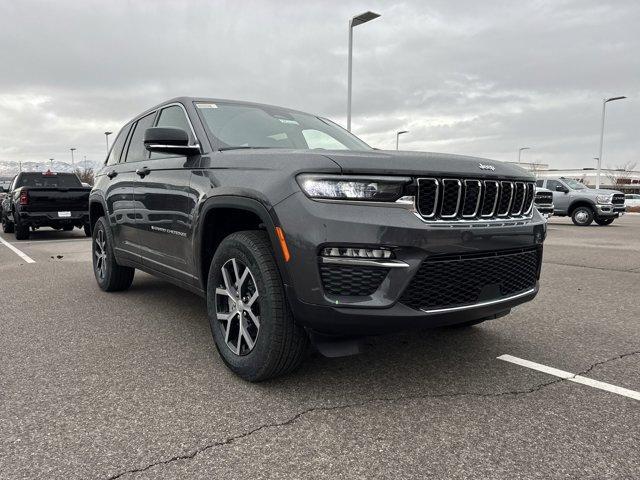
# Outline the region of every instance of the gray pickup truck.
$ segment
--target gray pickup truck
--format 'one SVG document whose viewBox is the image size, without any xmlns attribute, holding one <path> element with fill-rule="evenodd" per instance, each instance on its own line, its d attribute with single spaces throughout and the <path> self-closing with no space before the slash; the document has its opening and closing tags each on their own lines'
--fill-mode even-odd
<svg viewBox="0 0 640 480">
<path fill-rule="evenodd" d="M 604 189 L 593 189 L 574 179 L 561 177 L 541 179 L 537 180 L 536 185 L 553 191 L 554 216 L 570 216 L 574 224 L 580 226 L 589 226 L 594 220 L 598 225 L 605 226 L 610 225 L 615 219 L 624 214 L 625 210 L 625 197 L 622 192 Z"/>
</svg>

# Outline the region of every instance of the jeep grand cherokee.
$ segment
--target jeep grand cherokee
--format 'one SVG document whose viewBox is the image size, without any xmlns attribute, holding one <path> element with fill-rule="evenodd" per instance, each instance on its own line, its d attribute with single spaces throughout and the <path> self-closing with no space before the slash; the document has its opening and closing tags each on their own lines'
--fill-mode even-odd
<svg viewBox="0 0 640 480">
<path fill-rule="evenodd" d="M 99 174 L 90 198 L 94 274 L 99 286 L 106 291 L 127 290 L 137 268 L 204 296 L 215 345 L 227 366 L 246 380 L 257 381 L 288 372 L 300 363 L 311 337 L 374 334 L 412 327 L 470 325 L 505 315 L 514 307 L 536 296 L 546 224 L 534 207 L 534 178 L 517 166 L 457 155 L 375 150 L 328 119 L 280 107 L 206 98 L 177 98 L 151 108 L 123 126 Z"/>
</svg>

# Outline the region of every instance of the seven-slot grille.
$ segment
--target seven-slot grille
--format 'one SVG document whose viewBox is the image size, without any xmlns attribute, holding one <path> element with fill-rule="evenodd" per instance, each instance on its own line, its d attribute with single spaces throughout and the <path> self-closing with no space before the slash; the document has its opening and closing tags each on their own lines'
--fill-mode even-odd
<svg viewBox="0 0 640 480">
<path fill-rule="evenodd" d="M 622 205 L 625 203 L 625 199 L 624 194 L 613 194 L 612 200 L 612 204 L 618 205 Z"/>
<path fill-rule="evenodd" d="M 527 217 L 531 214 L 534 196 L 534 183 L 521 181 L 444 178 L 419 178 L 416 206 L 419 213 L 424 220 L 483 220 Z"/>
</svg>

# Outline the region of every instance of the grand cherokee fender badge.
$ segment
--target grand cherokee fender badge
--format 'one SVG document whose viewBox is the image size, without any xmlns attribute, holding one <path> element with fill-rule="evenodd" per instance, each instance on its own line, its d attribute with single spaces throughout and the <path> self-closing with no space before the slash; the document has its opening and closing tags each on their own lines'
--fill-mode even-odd
<svg viewBox="0 0 640 480">
<path fill-rule="evenodd" d="M 486 170 L 495 171 L 495 167 L 492 165 L 487 164 L 479 163 L 478 167 L 483 170 Z"/>
</svg>

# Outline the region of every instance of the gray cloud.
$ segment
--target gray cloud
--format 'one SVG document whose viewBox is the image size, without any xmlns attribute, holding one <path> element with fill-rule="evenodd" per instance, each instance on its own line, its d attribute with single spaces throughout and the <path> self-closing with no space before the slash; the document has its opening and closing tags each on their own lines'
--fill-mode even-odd
<svg viewBox="0 0 640 480">
<path fill-rule="evenodd" d="M 344 124 L 346 104 L 346 46 L 348 17 L 371 8 L 383 17 L 354 30 L 354 132 L 376 147 L 393 148 L 395 130 L 410 129 L 401 142 L 408 149 L 475 154 L 497 159 L 514 160 L 518 146 L 533 146 L 524 156 L 556 166 L 590 166 L 597 151 L 601 98 L 624 93 L 630 99 L 610 105 L 608 112 L 605 164 L 613 165 L 638 158 L 640 122 L 640 4 L 636 1 L 538 1 L 534 2 L 420 1 L 265 2 L 145 1 L 100 2 L 4 2 L 0 3 L 0 160 L 68 159 L 70 145 L 78 148 L 77 153 L 96 160 L 104 157 L 104 130 L 114 130 L 136 113 L 171 96 L 195 95 L 252 100 L 288 106 L 329 116 Z"/>
</svg>

